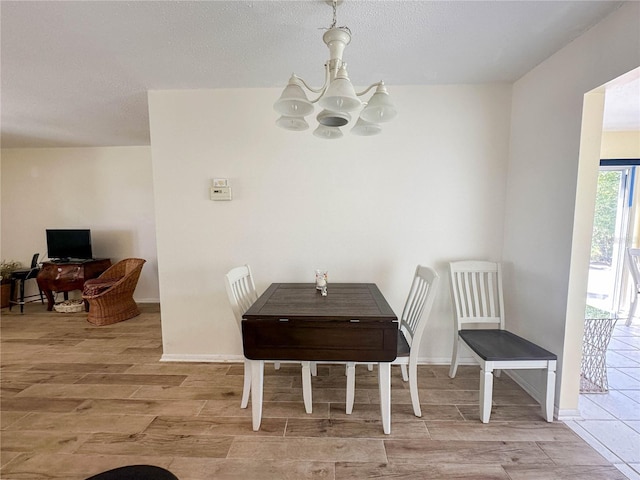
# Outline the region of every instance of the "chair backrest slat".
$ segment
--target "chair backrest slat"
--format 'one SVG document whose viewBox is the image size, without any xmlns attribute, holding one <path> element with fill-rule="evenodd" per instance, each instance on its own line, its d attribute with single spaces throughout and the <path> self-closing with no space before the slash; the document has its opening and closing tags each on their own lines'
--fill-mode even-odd
<svg viewBox="0 0 640 480">
<path fill-rule="evenodd" d="M 454 313 L 458 331 L 467 323 L 484 324 L 498 324 L 499 328 L 504 329 L 504 312 L 501 271 L 501 265 L 495 262 L 477 261 L 450 262 L 451 286 L 455 308 Z"/>
<path fill-rule="evenodd" d="M 247 264 L 230 270 L 225 276 L 225 285 L 230 303 L 239 328 L 241 328 L 242 316 L 255 301 L 258 297 L 250 267 Z"/>
<path fill-rule="evenodd" d="M 480 277 L 480 274 L 475 272 L 470 272 L 471 282 L 470 291 L 472 296 L 474 309 L 469 314 L 475 316 L 481 315 L 482 310 L 480 304 L 481 296 L 478 291 L 479 285 L 482 285 L 482 282 L 478 282 L 478 277 Z"/>
<path fill-rule="evenodd" d="M 492 272 L 488 272 L 487 277 L 488 292 L 482 294 L 487 296 L 489 301 L 489 306 L 488 317 L 495 317 L 499 315 L 496 309 L 496 281 L 496 275 Z"/>
<path fill-rule="evenodd" d="M 418 265 L 416 269 L 412 283 L 401 317 L 400 327 L 404 334 L 413 352 L 415 348 L 416 354 L 419 348 L 419 344 L 426 325 L 426 321 L 432 308 L 435 298 L 439 281 L 439 276 L 432 268 Z"/>
</svg>

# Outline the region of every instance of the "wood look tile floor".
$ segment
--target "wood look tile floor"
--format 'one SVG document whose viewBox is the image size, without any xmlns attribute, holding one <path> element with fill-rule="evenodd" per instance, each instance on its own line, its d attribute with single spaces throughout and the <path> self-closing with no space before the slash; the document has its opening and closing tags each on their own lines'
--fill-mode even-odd
<svg viewBox="0 0 640 480">
<path fill-rule="evenodd" d="M 99 472 L 124 465 L 151 464 L 169 469 L 181 480 L 242 480 L 449 479 L 498 480 L 625 479 L 621 473 L 562 422 L 546 423 L 541 416 L 538 404 L 505 375 L 495 381 L 494 407 L 490 424 L 481 424 L 478 417 L 479 367 L 461 367 L 456 379 L 449 379 L 446 366 L 419 366 L 419 381 L 423 418 L 413 416 L 407 384 L 403 384 L 398 366 L 392 372 L 392 434 L 384 436 L 380 422 L 376 374 L 359 365 L 356 374 L 356 401 L 352 415 L 344 414 L 345 386 L 344 366 L 320 365 L 313 381 L 314 409 L 310 416 L 304 412 L 299 365 L 283 365 L 279 372 L 266 365 L 264 414 L 261 431 L 251 431 L 251 409 L 240 409 L 243 369 L 241 364 L 185 363 L 159 362 L 162 350 L 159 306 L 143 304 L 141 316 L 111 326 L 95 327 L 86 322 L 85 313 L 65 314 L 46 312 L 41 304 L 27 304 L 24 314 L 2 310 L 0 323 L 1 373 L 0 422 L 1 478 L 7 480 L 84 479 Z"/>
</svg>

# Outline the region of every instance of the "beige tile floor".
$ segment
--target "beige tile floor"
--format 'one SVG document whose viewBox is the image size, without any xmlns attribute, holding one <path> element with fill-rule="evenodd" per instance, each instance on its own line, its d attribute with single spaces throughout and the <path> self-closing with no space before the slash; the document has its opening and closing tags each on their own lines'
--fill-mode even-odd
<svg viewBox="0 0 640 480">
<path fill-rule="evenodd" d="M 630 326 L 626 326 L 621 319 L 615 328 L 607 352 L 607 369 L 609 388 L 609 393 L 581 394 L 579 406 L 582 419 L 565 423 L 611 462 L 631 480 L 640 480 L 640 322 L 636 318 Z"/>
<path fill-rule="evenodd" d="M 145 306 L 141 316 L 112 326 L 94 327 L 86 322 L 84 314 L 47 313 L 40 304 L 28 304 L 24 314 L 2 310 L 0 322 L 0 478 L 5 480 L 84 479 L 98 472 L 128 464 L 145 463 L 168 468 L 182 480 L 341 480 L 352 479 L 565 480 L 625 480 L 621 472 L 562 422 L 547 423 L 542 419 L 539 406 L 505 374 L 495 381 L 494 407 L 490 424 L 480 424 L 478 417 L 478 367 L 461 367 L 456 379 L 448 379 L 446 366 L 420 366 L 419 381 L 423 418 L 413 417 L 408 389 L 394 366 L 392 382 L 392 434 L 385 437 L 380 424 L 376 374 L 357 367 L 356 400 L 352 416 L 344 414 L 345 382 L 343 366 L 319 365 L 319 375 L 313 378 L 314 410 L 310 416 L 304 412 L 299 366 L 284 365 L 280 371 L 266 368 L 264 418 L 260 432 L 252 432 L 250 410 L 239 409 L 243 370 L 241 364 L 169 363 L 159 362 L 162 347 L 158 306 Z"/>
</svg>

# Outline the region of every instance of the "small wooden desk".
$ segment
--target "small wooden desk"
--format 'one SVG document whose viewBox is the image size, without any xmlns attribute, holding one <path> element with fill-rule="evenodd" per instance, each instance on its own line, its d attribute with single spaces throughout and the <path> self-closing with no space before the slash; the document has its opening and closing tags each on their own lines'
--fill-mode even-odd
<svg viewBox="0 0 640 480">
<path fill-rule="evenodd" d="M 398 319 L 375 284 L 357 283 L 328 284 L 328 295 L 323 297 L 313 284 L 289 283 L 273 283 L 243 316 L 242 329 L 244 355 L 251 363 L 253 381 L 251 385 L 253 429 L 258 430 L 261 422 L 264 360 L 294 360 L 303 362 L 303 368 L 308 368 L 309 361 L 362 362 L 366 363 L 379 362 L 379 383 L 383 429 L 386 434 L 390 433 L 390 362 L 396 359 L 397 351 Z M 304 404 L 312 402 L 309 397 Z"/>
<path fill-rule="evenodd" d="M 88 260 L 81 260 L 62 262 L 44 262 L 42 268 L 37 276 L 37 282 L 40 290 L 44 292 L 48 301 L 47 310 L 51 311 L 53 307 L 54 301 L 52 292 L 64 292 L 66 300 L 68 291 L 77 290 L 82 290 L 86 280 L 96 278 L 112 265 L 110 259 L 92 259 Z"/>
</svg>

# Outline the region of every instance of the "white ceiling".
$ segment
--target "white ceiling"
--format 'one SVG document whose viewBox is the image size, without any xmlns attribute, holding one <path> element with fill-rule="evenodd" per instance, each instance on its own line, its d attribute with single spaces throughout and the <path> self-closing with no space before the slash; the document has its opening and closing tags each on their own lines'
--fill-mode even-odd
<svg viewBox="0 0 640 480">
<path fill-rule="evenodd" d="M 147 89 L 170 89 L 283 87 L 293 70 L 316 87 L 322 83 L 327 50 L 320 37 L 332 19 L 332 9 L 324 0 L 280 1 L 0 1 L 1 53 L 1 147 L 27 147 L 149 145 Z M 623 4 L 618 1 L 470 1 L 344 0 L 337 9 L 338 26 L 347 25 L 354 36 L 344 55 L 353 83 L 362 87 L 381 79 L 388 85 L 459 84 L 514 81 Z M 630 112 L 630 118 L 638 122 L 640 113 Z"/>
</svg>

